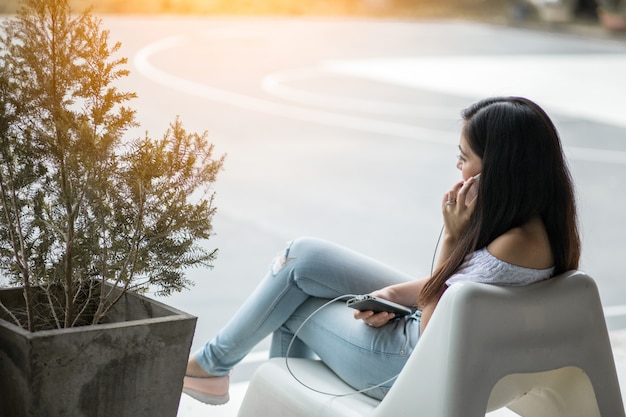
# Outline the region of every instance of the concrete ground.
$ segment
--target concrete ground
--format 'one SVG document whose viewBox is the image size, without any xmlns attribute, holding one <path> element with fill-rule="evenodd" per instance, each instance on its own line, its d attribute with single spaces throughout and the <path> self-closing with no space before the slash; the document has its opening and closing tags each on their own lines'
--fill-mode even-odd
<svg viewBox="0 0 626 417">
<path fill-rule="evenodd" d="M 410 271 L 423 271 L 429 266 L 432 237 L 440 229 L 436 222 L 428 229 L 432 213 L 416 203 L 440 198 L 441 183 L 448 184 L 449 178 L 439 181 L 442 156 L 449 152 L 436 143 L 439 137 L 456 141 L 456 125 L 447 133 L 448 125 L 435 117 L 425 117 L 421 123 L 440 135 L 429 140 L 399 140 L 419 132 L 404 127 L 413 126 L 415 117 L 372 115 L 368 119 L 394 122 L 348 127 L 352 121 L 365 122 L 367 117 L 335 119 L 321 112 L 307 113 L 287 104 L 311 98 L 310 94 L 278 97 L 278 87 L 293 87 L 285 92 L 344 92 L 360 93 L 360 82 L 328 86 L 320 76 L 317 85 L 304 85 L 307 73 L 277 73 L 262 90 L 250 74 L 312 66 L 324 60 L 369 58 L 370 53 L 392 58 L 403 55 L 407 46 L 414 56 L 465 55 L 513 56 L 516 52 L 548 57 L 552 54 L 604 59 L 610 54 L 618 58 L 624 53 L 625 35 L 608 33 L 595 23 L 553 24 L 537 21 L 514 23 L 519 30 L 500 36 L 498 25 L 510 28 L 510 23 L 494 17 L 496 26 L 485 25 L 476 30 L 463 23 L 461 29 L 443 28 L 436 35 L 399 26 L 400 39 L 418 40 L 419 48 L 409 42 L 388 44 L 382 39 L 390 32 L 386 26 L 378 31 L 371 22 L 358 22 L 363 31 L 355 34 L 346 22 L 312 22 L 320 26 L 310 39 L 332 39 L 323 52 L 334 46 L 362 47 L 351 56 L 324 54 L 312 48 L 298 48 L 285 55 L 280 37 L 284 21 L 274 24 L 243 19 L 233 24 L 226 19 L 209 22 L 162 17 L 145 19 L 108 17 L 104 21 L 114 40 L 123 40 L 123 52 L 135 64 L 128 88 L 139 93 L 142 129 L 156 131 L 176 113 L 193 129 L 208 129 L 219 150 L 228 151 L 227 170 L 220 178 L 215 242 L 221 253 L 208 285 L 199 274 L 190 277 L 198 283 L 194 291 L 165 301 L 200 317 L 194 348 L 215 333 L 252 287 L 257 277 L 246 278 L 276 252 L 276 245 L 298 235 L 313 232 L 368 252 Z M 584 198 L 583 222 L 588 224 L 585 269 L 602 281 L 603 296 L 612 312 L 612 320 L 624 317 L 623 305 L 623 224 L 613 224 L 612 217 L 623 218 L 622 190 L 624 154 L 621 143 L 609 141 L 612 130 L 624 129 L 624 113 L 590 103 L 580 115 L 562 102 L 552 102 L 554 111 L 571 141 L 570 150 L 603 148 L 606 153 L 575 153 L 573 167 Z M 254 369 L 266 358 L 266 342 L 233 371 L 230 402 L 223 406 L 208 406 L 182 395 L 178 417 L 235 417 Z M 453 93 L 454 84 L 444 85 L 433 93 L 419 89 L 430 110 L 457 111 L 476 96 L 469 88 Z M 616 367 L 624 398 L 626 390 L 626 325 L 622 322 L 609 326 Z M 393 97 L 377 97 L 378 90 L 367 90 L 377 102 L 398 103 L 415 99 L 421 110 L 421 98 L 408 97 L 407 89 L 396 88 Z M 323 154 L 326 172 L 314 177 L 308 161 Z M 189 84 L 166 86 L 175 64 Z M 580 88 L 593 81 L 612 79 L 610 67 L 578 84 Z M 286 134 L 306 144 L 305 158 L 298 159 L 297 141 L 279 140 L 277 134 Z M 339 78 L 336 67 L 313 68 L 333 80 Z M 231 52 L 230 44 L 249 46 L 244 59 Z M 281 103 L 276 112 L 292 109 L 291 115 L 281 120 L 268 103 Z M 290 196 L 283 190 L 294 184 L 307 191 Z M 421 179 L 423 189 L 406 198 L 407 192 Z M 163 71 L 161 84 L 158 74 L 145 72 L 148 64 Z M 492 417 L 515 416 L 510 411 L 501 410 L 488 414 Z M 455 42 L 456 29 L 468 35 L 467 42 Z M 365 160 L 362 156 L 373 149 L 378 152 L 376 161 Z M 185 53 L 185 47 L 194 42 L 205 49 Z M 223 90 L 203 90 L 195 86 L 213 83 Z M 383 174 L 369 175 L 370 165 L 376 163 Z M 356 175 L 348 171 L 359 163 L 366 167 Z M 208 58 L 205 67 L 193 60 L 205 54 Z M 283 166 L 276 165 L 278 150 L 285 156 Z M 366 109 L 337 109 L 341 115 Z M 444 61 L 423 62 L 435 69 Z M 310 25 L 311 21 L 294 25 L 295 30 Z M 254 55 L 259 49 L 277 56 Z M 280 85 L 280 75 L 293 77 Z M 274 57 L 280 62 L 274 66 L 266 63 Z M 394 216 L 379 216 L 393 208 Z M 609 103 L 616 110 L 622 100 Z M 171 45 L 170 55 L 159 54 Z M 322 106 L 309 100 L 308 108 Z M 555 61 L 545 60 L 544 65 L 556 65 Z M 416 261 L 415 253 L 427 254 Z M 436 30 L 440 22 L 428 23 Z M 365 39 L 374 33 L 381 38 Z M 406 219 L 419 224 L 407 226 Z M 347 103 L 368 104 L 367 100 Z M 309 59 L 308 52 L 320 54 Z M 253 136 L 266 141 L 253 142 Z M 199 32 L 210 27 L 212 33 Z M 596 213 L 600 206 L 608 210 Z M 350 165 L 341 171 L 346 160 Z"/>
<path fill-rule="evenodd" d="M 208 415 L 215 417 L 235 417 L 247 388 L 249 377 L 257 366 L 266 358 L 265 351 L 258 351 L 253 354 L 233 372 L 233 383 L 230 390 L 231 400 L 228 404 L 221 406 L 211 406 L 205 405 L 183 394 L 181 399 L 178 417 L 198 417 Z M 597 25 L 586 23 L 586 22 L 568 25 L 547 25 L 543 22 L 530 22 L 526 28 L 530 27 L 542 32 L 555 32 L 561 34 L 573 34 L 590 39 L 604 39 L 610 42 L 624 42 L 624 35 L 608 33 Z M 621 325 L 610 333 L 616 367 L 621 387 L 626 387 L 626 332 Z M 490 417 L 513 417 L 518 415 L 509 410 L 503 409 L 486 414 Z M 622 395 L 626 404 L 626 390 L 622 389 Z"/>
<path fill-rule="evenodd" d="M 139 94 L 145 129 L 162 126 L 174 110 L 193 128 L 208 128 L 219 149 L 228 152 L 227 168 L 218 182 L 218 215 L 214 226 L 218 234 L 211 242 L 221 250 L 214 271 L 189 274 L 197 284 L 192 291 L 165 301 L 199 317 L 193 350 L 214 334 L 253 288 L 271 256 L 294 236 L 312 234 L 342 243 L 408 271 L 420 273 L 429 269 L 433 244 L 440 227 L 432 204 L 455 177 L 445 175 L 453 164 L 458 132 L 457 121 L 446 119 L 475 98 L 503 91 L 527 95 L 546 106 L 560 129 L 580 193 L 584 243 L 582 268 L 598 281 L 609 326 L 621 386 L 626 386 L 626 333 L 623 271 L 626 266 L 621 182 L 626 174 L 625 124 L 622 92 L 626 49 L 623 35 L 606 33 L 596 25 L 547 25 L 539 23 L 513 28 L 508 25 L 444 21 L 414 22 L 264 19 L 106 18 L 114 39 L 124 39 L 123 53 L 131 57 L 137 73 L 128 86 Z M 217 407 L 206 406 L 183 395 L 178 417 L 235 416 L 252 372 L 266 356 L 267 343 L 234 370 L 230 404 Z M 384 104 L 386 112 L 371 111 L 370 104 Z M 601 84 L 607 88 L 594 91 L 608 96 L 590 95 L 591 88 Z M 513 416 L 504 409 L 489 416 Z M 404 73 L 393 72 L 406 64 Z"/>
<path fill-rule="evenodd" d="M 248 384 L 247 378 L 244 380 L 233 383 L 230 390 L 231 400 L 226 405 L 218 406 L 211 406 L 203 404 L 183 394 L 181 399 L 178 417 L 198 417 L 208 415 L 212 417 L 235 417 L 245 394 Z M 584 37 L 621 42 L 626 41 L 626 37 L 621 33 L 610 33 L 594 22 L 584 21 L 579 20 L 569 24 L 552 24 L 536 20 L 532 20 L 525 23 L 526 28 L 533 28 L 539 31 L 544 31 L 578 35 Z M 610 335 L 618 378 L 621 387 L 624 404 L 626 404 L 626 359 L 626 330 L 612 330 Z M 250 355 L 234 372 L 235 379 L 241 368 L 245 368 L 244 374 L 250 375 L 256 367 L 266 359 L 265 352 L 258 352 Z M 519 415 L 507 409 L 501 409 L 487 414 L 488 417 L 514 417 Z"/>
</svg>

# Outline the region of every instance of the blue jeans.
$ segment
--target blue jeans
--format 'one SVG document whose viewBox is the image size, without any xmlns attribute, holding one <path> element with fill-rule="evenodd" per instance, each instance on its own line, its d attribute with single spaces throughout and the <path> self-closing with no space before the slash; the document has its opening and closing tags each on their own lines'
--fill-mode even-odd
<svg viewBox="0 0 626 417">
<path fill-rule="evenodd" d="M 286 249 L 274 262 L 263 280 L 225 327 L 195 355 L 200 366 L 212 375 L 225 375 L 268 335 L 273 333 L 270 357 L 284 356 L 294 333 L 312 312 L 331 299 L 348 294 L 365 294 L 389 285 L 407 281 L 413 278 L 365 256 L 335 244 L 314 238 L 299 238 L 290 243 Z M 381 328 L 372 328 L 353 318 L 353 310 L 345 306 L 345 301 L 337 301 L 317 312 L 300 330 L 289 354 L 290 357 L 318 357 L 344 381 L 358 390 L 373 386 L 392 378 L 400 372 L 418 340 L 420 322 L 418 314 L 396 319 Z M 381 400 L 393 382 L 389 382 L 382 387 L 365 393 Z"/>
</svg>

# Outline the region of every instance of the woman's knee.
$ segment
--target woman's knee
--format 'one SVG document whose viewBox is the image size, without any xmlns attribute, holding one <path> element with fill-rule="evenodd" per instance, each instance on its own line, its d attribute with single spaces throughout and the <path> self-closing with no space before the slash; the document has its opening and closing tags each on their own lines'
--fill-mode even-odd
<svg viewBox="0 0 626 417">
<path fill-rule="evenodd" d="M 286 249 L 281 250 L 272 263 L 272 274 L 275 275 L 283 269 L 288 263 L 292 262 L 297 258 L 300 263 L 304 263 L 309 255 L 319 250 L 320 246 L 325 245 L 323 240 L 306 236 L 304 237 L 299 237 L 289 242 L 285 248 Z"/>
</svg>

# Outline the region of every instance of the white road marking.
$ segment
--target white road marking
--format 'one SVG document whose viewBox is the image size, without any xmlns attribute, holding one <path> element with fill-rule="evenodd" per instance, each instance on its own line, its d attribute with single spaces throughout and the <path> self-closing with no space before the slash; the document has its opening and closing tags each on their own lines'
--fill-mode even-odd
<svg viewBox="0 0 626 417">
<path fill-rule="evenodd" d="M 616 305 L 614 306 L 610 306 L 604 307 L 604 314 L 606 318 L 609 318 L 622 316 L 626 316 L 626 305 Z"/>
<path fill-rule="evenodd" d="M 550 55 L 438 57 L 329 61 L 321 65 L 324 71 L 439 92 L 477 97 L 501 94 L 530 96 L 544 106 L 572 117 L 581 117 L 626 127 L 626 85 L 621 79 L 626 71 L 626 55 L 582 54 L 578 55 Z M 160 40 L 145 46 L 135 55 L 134 64 L 140 73 L 155 82 L 184 93 L 266 114 L 360 131 L 443 144 L 456 144 L 458 140 L 456 133 L 344 114 L 279 103 L 232 92 L 189 80 L 163 71 L 150 63 L 150 56 L 184 44 L 187 38 L 179 36 Z M 570 146 L 564 149 L 569 159 L 601 163 L 626 164 L 626 151 Z M 598 68 L 603 68 L 601 76 L 596 73 Z"/>
<path fill-rule="evenodd" d="M 572 117 L 581 117 L 600 122 L 626 127 L 626 83 L 622 82 L 626 70 L 626 54 L 586 54 L 485 55 L 404 57 L 391 59 L 338 60 L 328 61 L 322 66 L 328 72 L 364 78 L 392 84 L 476 98 L 494 95 L 517 95 L 530 97 L 544 107 Z"/>
<path fill-rule="evenodd" d="M 148 45 L 140 50 L 134 57 L 134 65 L 141 74 L 155 82 L 184 93 L 258 112 L 298 120 L 349 129 L 437 143 L 452 144 L 458 143 L 457 133 L 447 132 L 399 123 L 376 120 L 369 118 L 354 116 L 290 105 L 283 104 L 228 91 L 185 79 L 161 70 L 151 64 L 149 58 L 156 53 L 182 45 L 184 41 L 183 37 L 178 36 L 164 39 Z"/>
<path fill-rule="evenodd" d="M 452 120 L 459 120 L 458 108 L 436 106 L 432 105 L 414 105 L 403 103 L 342 97 L 328 94 L 324 94 L 314 91 L 308 91 L 288 86 L 288 82 L 312 79 L 327 76 L 322 67 L 313 67 L 278 71 L 264 77 L 261 83 L 263 90 L 277 97 L 293 102 L 310 106 L 315 106 L 344 111 L 353 111 L 366 113 L 414 116 L 422 118 Z"/>
</svg>

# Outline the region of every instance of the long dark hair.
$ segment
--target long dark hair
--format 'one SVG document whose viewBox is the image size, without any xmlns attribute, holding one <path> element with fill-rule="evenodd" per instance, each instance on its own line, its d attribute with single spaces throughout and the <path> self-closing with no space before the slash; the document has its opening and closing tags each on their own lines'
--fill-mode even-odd
<svg viewBox="0 0 626 417">
<path fill-rule="evenodd" d="M 575 199 L 571 176 L 564 156 L 557 130 L 548 116 L 538 105 L 528 99 L 517 97 L 496 97 L 482 100 L 470 106 L 461 113 L 464 121 L 463 133 L 473 152 L 482 159 L 482 172 L 480 177 L 477 202 L 467 228 L 460 237 L 458 244 L 449 257 L 435 272 L 423 289 L 418 300 L 421 306 L 439 298 L 447 288 L 445 281 L 457 271 L 469 254 L 488 245 L 499 236 L 511 229 L 523 225 L 533 217 L 538 215 L 545 225 L 555 263 L 555 275 L 577 268 L 580 255 L 580 239 L 578 231 Z"/>
</svg>

